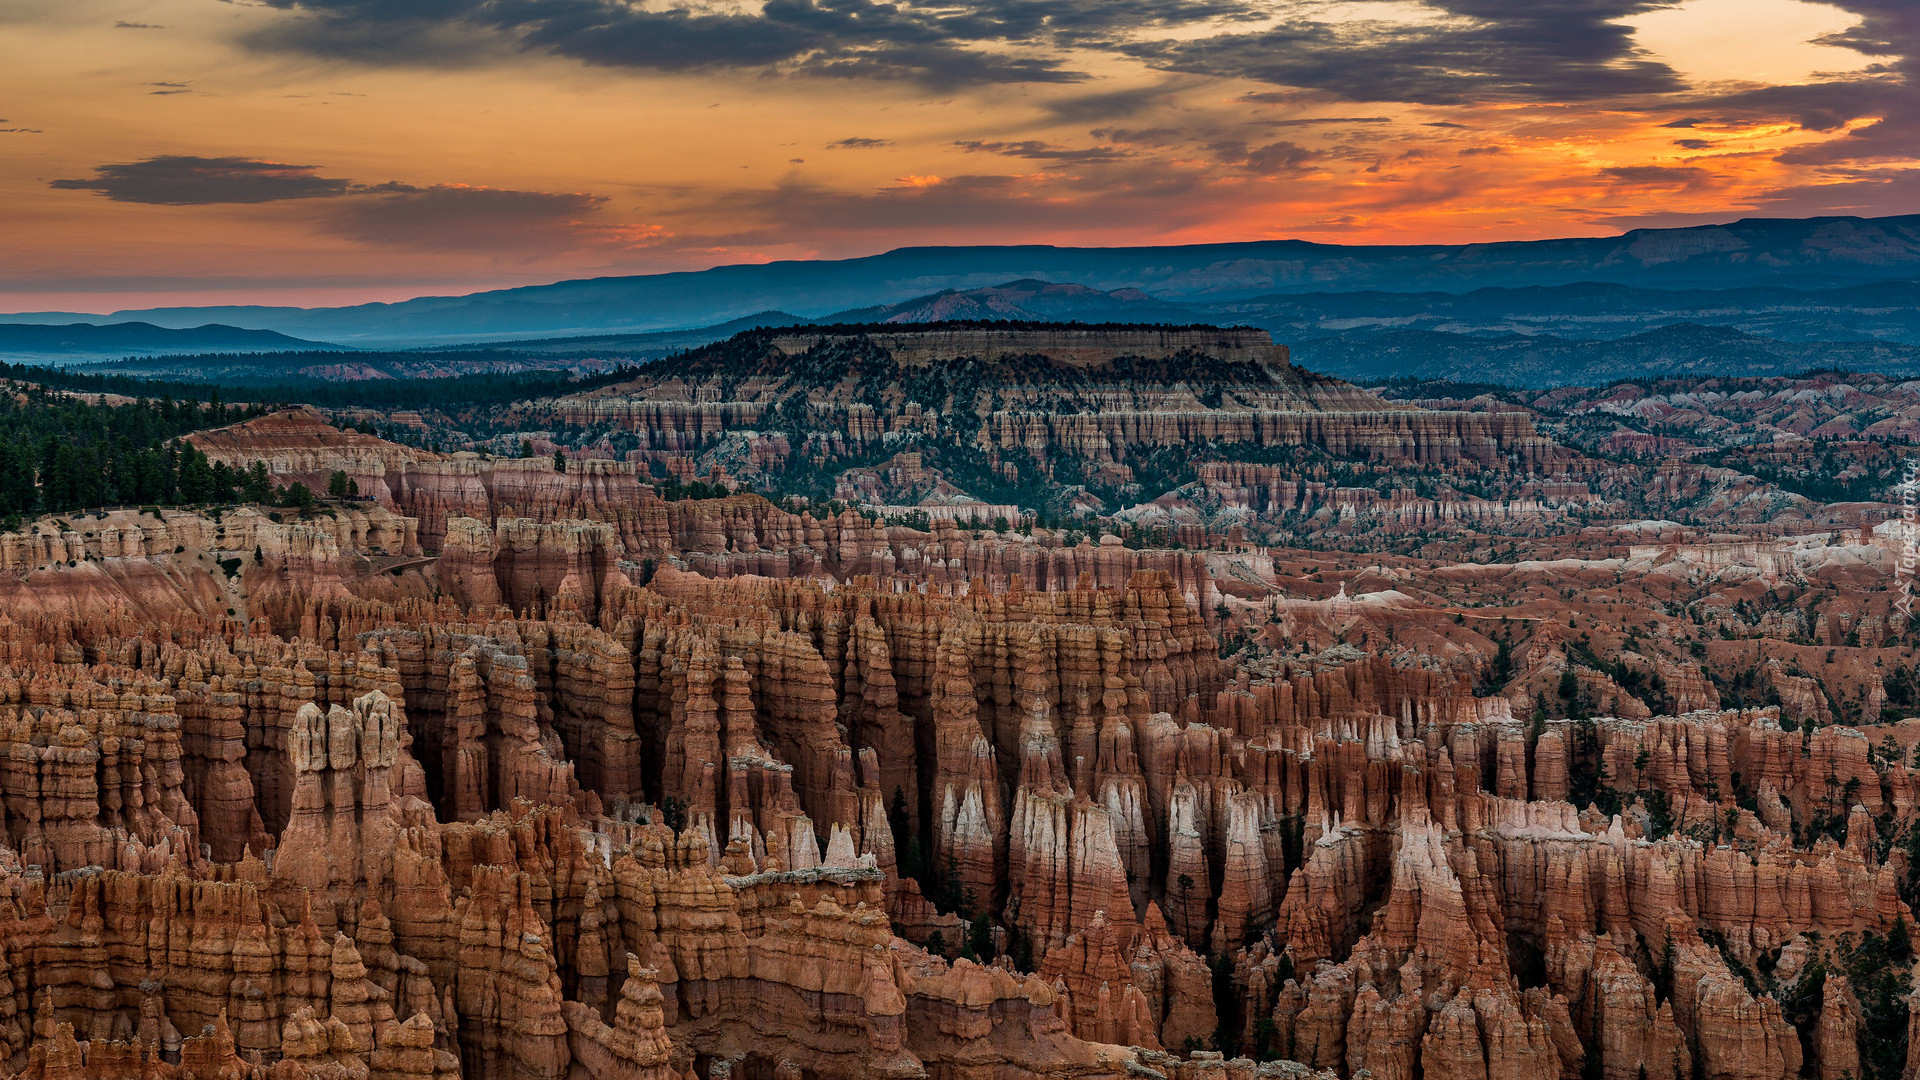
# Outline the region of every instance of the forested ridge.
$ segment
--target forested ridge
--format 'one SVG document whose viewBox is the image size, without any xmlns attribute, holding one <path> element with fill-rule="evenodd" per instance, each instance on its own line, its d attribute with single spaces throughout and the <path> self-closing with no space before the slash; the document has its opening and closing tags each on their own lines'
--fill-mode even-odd
<svg viewBox="0 0 1920 1080">
<path fill-rule="evenodd" d="M 237 398 L 265 404 L 303 403 L 328 408 L 435 408 L 505 404 L 524 399 L 570 393 L 628 380 L 639 374 L 639 368 L 625 367 L 581 378 L 563 370 L 472 374 L 438 378 L 342 380 L 306 378 L 222 378 L 215 381 L 181 381 L 149 378 L 128 374 L 107 374 L 12 364 L 0 366 L 0 377 L 81 393 L 160 397 L 202 401 Z M 208 355 L 209 363 L 221 357 Z"/>
<path fill-rule="evenodd" d="M 216 392 L 206 401 L 143 398 L 115 404 L 29 385 L 16 385 L 0 396 L 0 518 L 13 520 L 30 514 L 116 505 L 183 505 L 247 498 L 264 502 L 277 492 L 264 467 L 245 472 L 212 462 L 179 437 L 186 433 L 252 418 L 267 411 L 259 406 L 222 405 Z"/>
</svg>

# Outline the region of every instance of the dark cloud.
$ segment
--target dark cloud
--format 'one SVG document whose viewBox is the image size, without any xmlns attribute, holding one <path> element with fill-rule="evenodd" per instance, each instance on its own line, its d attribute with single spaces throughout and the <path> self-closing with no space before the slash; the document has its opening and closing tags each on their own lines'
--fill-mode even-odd
<svg viewBox="0 0 1920 1080">
<path fill-rule="evenodd" d="M 1069 123 L 1085 123 L 1106 121 L 1133 116 L 1167 104 L 1185 84 L 1168 83 L 1156 86 L 1145 86 L 1066 97 L 1046 102 L 1044 106 L 1054 119 Z"/>
<path fill-rule="evenodd" d="M 1093 137 L 1106 142 L 1145 146 L 1158 148 L 1172 145 L 1188 133 L 1180 129 L 1168 127 L 1140 128 L 1104 127 L 1093 129 L 1088 133 Z"/>
<path fill-rule="evenodd" d="M 1856 216 L 1868 218 L 1911 214 L 1920 203 L 1920 167 L 1854 174 L 1811 184 L 1787 186 L 1756 197 L 1751 213 L 1772 217 Z M 1722 223 L 1727 219 L 1724 209 L 1705 212 L 1649 212 L 1596 218 L 1593 223 L 1617 229 L 1682 227 L 1694 225 Z M 1837 238 L 1845 235 L 1847 225 L 1831 226 Z"/>
<path fill-rule="evenodd" d="M 1025 140 L 1017 142 L 966 140 L 953 142 L 954 146 L 969 152 L 990 153 L 1033 160 L 1080 164 L 1109 162 L 1133 156 L 1129 151 L 1111 147 L 1072 148 L 1059 146 L 1039 140 Z"/>
<path fill-rule="evenodd" d="M 796 58 L 788 67 L 794 72 L 818 77 L 891 81 L 915 81 L 936 88 L 1009 83 L 1074 83 L 1089 78 L 1084 73 L 1063 69 L 1057 59 L 1021 56 L 936 44 L 903 44 L 871 48 L 824 50 Z"/>
<path fill-rule="evenodd" d="M 1506 154 L 1506 148 L 1498 145 L 1480 145 L 1463 148 L 1457 151 L 1457 155 L 1462 157 Z"/>
<path fill-rule="evenodd" d="M 1291 107 L 1305 110 L 1323 107 L 1321 102 L 1314 101 L 1311 95 L 1292 90 L 1280 91 L 1260 91 L 1245 94 L 1236 99 L 1239 103 Z M 1392 122 L 1392 118 L 1385 116 L 1307 116 L 1268 122 L 1276 125 L 1301 126 L 1328 124 L 1342 125 L 1351 124 L 1383 124 Z"/>
<path fill-rule="evenodd" d="M 1710 140 L 1689 138 L 1673 140 L 1673 145 L 1686 149 L 1695 150 L 1702 150 L 1710 148 L 1713 144 Z"/>
<path fill-rule="evenodd" d="M 140 161 L 97 166 L 92 179 L 61 179 L 50 182 L 53 188 L 93 191 L 113 201 L 166 205 L 247 204 L 345 195 L 351 186 L 347 180 L 316 176 L 318 166 L 286 164 L 239 157 L 207 157 L 164 155 Z"/>
<path fill-rule="evenodd" d="M 1852 28 L 1815 39 L 1815 44 L 1848 48 L 1866 55 L 1906 56 L 1912 43 L 1910 33 L 1912 25 L 1901 25 L 1902 18 L 1912 18 L 1911 6 L 1904 4 L 1875 3 L 1870 1 L 1865 3 L 1841 4 L 1865 16 L 1866 20 Z"/>
<path fill-rule="evenodd" d="M 145 85 L 157 88 L 149 91 L 149 95 L 157 95 L 161 96 L 187 93 L 191 92 L 189 85 L 183 82 L 150 82 Z"/>
<path fill-rule="evenodd" d="M 152 24 L 134 21 L 120 20 L 114 23 L 115 28 L 143 30 L 160 30 L 167 29 L 165 25 Z"/>
<path fill-rule="evenodd" d="M 1809 131 L 1834 133 L 1856 119 L 1902 110 L 1908 90 L 1896 80 L 1872 77 L 1819 83 L 1759 88 L 1718 97 L 1710 103 L 1722 114 L 1711 120 L 1699 120 L 1690 126 L 1741 127 L 1784 118 Z"/>
<path fill-rule="evenodd" d="M 1259 121 L 1266 127 L 1302 127 L 1324 125 L 1370 125 L 1391 123 L 1393 118 L 1385 116 L 1329 116 L 1325 117 L 1297 117 Z M 1256 93 L 1243 96 L 1239 101 L 1258 104 L 1273 103 L 1268 99 L 1286 99 L 1289 104 L 1294 95 Z"/>
<path fill-rule="evenodd" d="M 703 209 L 719 204 L 729 207 L 727 232 L 708 236 L 678 238 L 686 244 L 756 245 L 791 241 L 796 235 L 883 239 L 910 228 L 916 236 L 962 242 L 984 228 L 1046 229 L 1054 233 L 1080 231 L 1096 236 L 1110 229 L 1115 220 L 1138 219 L 1170 231 L 1201 223 L 1219 211 L 1203 178 L 1183 170 L 1168 170 L 1140 161 L 1130 168 L 1119 166 L 1088 176 L 1049 173 L 1042 176 L 958 175 L 930 184 L 903 184 L 869 192 L 838 191 L 793 180 L 770 190 L 697 191 L 686 194 L 691 205 Z"/>
<path fill-rule="evenodd" d="M 834 149 L 860 149 L 877 148 L 892 145 L 894 140 L 882 138 L 849 137 L 827 144 L 827 148 Z"/>
<path fill-rule="evenodd" d="M 1912 160 L 1920 143 L 1920 98 L 1916 98 L 1916 65 L 1920 65 L 1920 6 L 1909 0 L 1833 0 L 1861 20 L 1849 30 L 1821 38 L 1820 43 L 1848 48 L 1883 60 L 1850 75 L 1805 84 L 1761 87 L 1716 97 L 1707 103 L 1720 125 L 1763 123 L 1785 117 L 1808 131 L 1837 134 L 1860 120 L 1874 117 L 1874 122 L 1849 130 L 1843 136 L 1805 145 L 1780 156 L 1780 162 L 1796 165 L 1839 166 Z"/>
<path fill-rule="evenodd" d="M 607 201 L 593 194 L 544 192 L 451 185 L 417 186 L 392 182 L 355 188 L 353 196 L 329 208 L 320 221 L 323 229 L 350 240 L 384 246 L 429 250 L 528 251 L 561 250 L 580 246 L 602 230 L 585 219 Z"/>
<path fill-rule="evenodd" d="M 1812 184 L 1783 188 L 1770 193 L 1759 200 L 1767 213 L 1790 216 L 1852 215 L 1868 217 L 1913 213 L 1914 207 L 1920 206 L 1920 167 L 1855 174 L 1841 182 Z"/>
<path fill-rule="evenodd" d="M 1250 171 L 1267 176 L 1299 171 L 1318 155 L 1312 150 L 1287 141 L 1279 141 L 1251 150 L 1247 156 L 1245 165 Z"/>
<path fill-rule="evenodd" d="M 1601 170 L 1601 176 L 1623 183 L 1636 186 L 1693 188 L 1710 186 L 1720 179 L 1707 169 L 1691 166 L 1672 166 L 1642 165 L 1613 167 Z"/>
<path fill-rule="evenodd" d="M 1625 18 L 1669 5 L 1663 0 L 1533 0 L 1519 5 L 1507 0 L 1433 0 L 1433 4 L 1455 18 L 1415 23 L 1358 20 L 1334 23 L 1294 17 L 1257 32 L 1135 44 L 1127 50 L 1163 68 L 1325 91 L 1352 101 L 1400 101 L 1440 105 L 1493 101 L 1577 101 L 1681 91 L 1685 84 L 1672 69 L 1637 52 Z"/>
<path fill-rule="evenodd" d="M 1313 158 L 1320 156 L 1317 152 L 1289 141 L 1279 141 L 1257 147 L 1237 138 L 1215 139 L 1205 147 L 1221 164 L 1238 167 L 1261 176 L 1272 176 L 1302 171 Z"/>
<path fill-rule="evenodd" d="M 1873 118 L 1873 122 L 1856 127 L 1840 137 L 1800 147 L 1780 157 L 1787 164 L 1842 167 L 1857 164 L 1911 161 L 1920 145 L 1920 102 L 1915 93 L 1920 77 L 1920 7 L 1909 0 L 1834 0 L 1862 20 L 1850 30 L 1823 38 L 1822 43 L 1840 45 L 1883 60 L 1850 77 L 1798 86 L 1766 87 L 1723 98 L 1718 104 L 1741 115 L 1785 115 L 1810 131 L 1837 132 L 1862 119 Z"/>
<path fill-rule="evenodd" d="M 52 188 L 91 191 L 115 201 L 171 206 L 300 202 L 304 209 L 296 215 L 327 233 L 374 245 L 425 250 L 489 250 L 509 254 L 541 253 L 597 245 L 633 246 L 658 232 L 644 227 L 601 224 L 590 219 L 608 200 L 591 193 L 527 191 L 452 184 L 419 186 L 397 182 L 366 184 L 318 175 L 319 166 L 286 164 L 241 157 L 216 158 L 166 156 L 96 167 L 94 178 L 55 180 Z"/>
<path fill-rule="evenodd" d="M 1392 118 L 1383 116 L 1369 117 L 1317 117 L 1270 120 L 1260 121 L 1264 126 L 1277 127 L 1287 127 L 1325 125 L 1369 125 L 1390 123 Z"/>
<path fill-rule="evenodd" d="M 1285 107 L 1280 126 L 1391 125 L 1390 116 L 1310 114 L 1361 110 L 1328 101 L 1413 103 L 1433 105 L 1602 102 L 1631 111 L 1667 109 L 1673 129 L 1708 124 L 1704 117 L 1789 119 L 1812 132 L 1837 132 L 1867 116 L 1888 118 L 1871 128 L 1795 151 L 1794 165 L 1903 159 L 1920 140 L 1920 120 L 1906 120 L 1917 99 L 1905 68 L 1920 46 L 1920 5 L 1911 0 L 1833 0 L 1859 17 L 1859 25 L 1822 40 L 1884 61 L 1865 75 L 1723 94 L 1690 88 L 1678 73 L 1636 45 L 1632 18 L 1678 3 L 1670 0 L 1425 0 L 1434 17 L 1418 21 L 1349 17 L 1367 3 L 1342 4 L 1339 18 L 1304 0 L 777 0 L 735 7 L 690 0 L 253 0 L 286 16 L 247 39 L 257 47 L 384 65 L 475 64 L 529 52 L 609 67 L 661 71 L 756 71 L 767 75 L 913 83 L 936 90 L 995 84 L 1074 84 L 1090 79 L 1077 50 L 1123 52 L 1170 74 L 1161 85 L 1048 96 L 1035 103 L 1055 121 L 1095 128 L 1164 126 L 1178 95 L 1212 78 L 1248 79 L 1272 86 L 1235 99 L 1243 104 Z M 840 149 L 868 148 L 882 142 L 851 139 L 829 144 Z M 1184 141 L 1202 145 L 1215 135 L 1197 132 Z M 1444 119 L 1429 126 L 1462 127 Z"/>
<path fill-rule="evenodd" d="M 757 13 L 718 11 L 684 5 L 654 8 L 621 0 L 264 0 L 268 4 L 300 15 L 252 37 L 253 45 L 387 64 L 467 61 L 501 49 L 543 52 L 598 65 L 670 71 L 761 69 L 829 77 L 911 80 L 938 87 L 978 84 L 1072 82 L 1087 76 L 1065 67 L 1057 52 L 1064 47 L 1102 44 L 1141 27 L 1170 27 L 1200 20 L 1251 14 L 1251 0 L 1146 0 L 1119 6 L 1103 0 L 989 0 L 960 4 L 906 4 L 872 0 L 768 0 Z M 1008 52 L 1009 44 L 1041 52 Z"/>
</svg>

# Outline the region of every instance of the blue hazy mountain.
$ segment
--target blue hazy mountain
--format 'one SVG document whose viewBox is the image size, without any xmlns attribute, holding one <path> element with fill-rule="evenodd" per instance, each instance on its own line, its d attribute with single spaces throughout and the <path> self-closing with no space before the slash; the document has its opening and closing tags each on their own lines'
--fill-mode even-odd
<svg viewBox="0 0 1920 1080">
<path fill-rule="evenodd" d="M 774 309 L 807 318 L 1027 280 L 1074 284 L 1099 293 L 1135 292 L 1156 305 L 1224 309 L 1265 298 L 1358 292 L 1461 295 L 1489 289 L 1515 290 L 1595 283 L 1668 291 L 1762 288 L 1810 291 L 1920 278 L 1920 216 L 1880 218 L 1747 219 L 1723 225 L 1635 230 L 1619 236 L 1456 245 L 1338 245 L 1289 240 L 1183 246 L 1078 248 L 1037 245 L 903 248 L 870 257 L 726 266 L 699 271 L 588 279 L 471 294 L 334 308 L 244 307 L 157 308 L 86 319 L 97 322 L 135 320 L 181 329 L 211 322 L 308 338 L 357 343 L 426 343 L 678 329 L 713 325 Z M 17 322 L 75 318 L 43 314 L 0 318 Z"/>
<path fill-rule="evenodd" d="M 175 329 L 141 321 L 99 324 L 73 323 L 62 325 L 0 323 L 0 359 L 42 362 L 75 361 L 140 354 L 183 353 L 259 353 L 298 349 L 339 349 L 336 345 L 293 337 L 276 331 L 210 324 Z"/>
</svg>

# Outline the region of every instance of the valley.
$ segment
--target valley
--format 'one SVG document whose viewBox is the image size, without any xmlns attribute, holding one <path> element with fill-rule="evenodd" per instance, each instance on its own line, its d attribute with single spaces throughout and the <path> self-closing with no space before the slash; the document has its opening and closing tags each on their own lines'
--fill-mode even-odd
<svg viewBox="0 0 1920 1080">
<path fill-rule="evenodd" d="M 1914 917 L 1920 878 L 1920 626 L 1906 606 L 1910 544 L 1898 503 L 1915 405 L 1906 384 L 1878 375 L 1668 381 L 1537 391 L 1413 381 L 1366 389 L 1300 366 L 1262 330 L 1195 325 L 950 322 L 755 328 L 583 386 L 449 403 L 230 406 L 154 430 L 154 503 L 24 509 L 0 537 L 0 825 L 0 1073 L 29 1077 L 842 1079 L 847 1078 L 1833 1078 L 1889 1080 L 1909 1074 Z"/>
</svg>

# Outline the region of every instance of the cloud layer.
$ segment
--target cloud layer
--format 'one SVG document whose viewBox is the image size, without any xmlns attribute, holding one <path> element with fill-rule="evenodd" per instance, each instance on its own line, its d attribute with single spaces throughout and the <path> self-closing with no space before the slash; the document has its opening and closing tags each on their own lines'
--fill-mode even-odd
<svg viewBox="0 0 1920 1080">
<path fill-rule="evenodd" d="M 859 0 L 769 0 L 756 12 L 689 6 L 654 7 L 615 0 L 265 0 L 301 17 L 261 32 L 252 39 L 257 46 L 380 63 L 462 63 L 504 48 L 547 53 L 596 65 L 666 71 L 764 69 L 786 73 L 850 79 L 909 80 L 940 87 L 1003 83 L 1062 83 L 1087 78 L 1059 53 L 1064 47 L 1099 44 L 1144 27 L 1167 28 L 1254 15 L 1249 0 L 1137 0 L 1121 5 L 1102 0 L 975 0 L 971 3 L 916 4 Z"/>
<path fill-rule="evenodd" d="M 163 155 L 139 161 L 97 166 L 91 179 L 56 179 L 48 185 L 54 189 L 91 191 L 111 201 L 175 207 L 322 201 L 319 210 L 309 215 L 327 233 L 367 245 L 438 251 L 541 252 L 607 242 L 621 243 L 657 238 L 658 230 L 638 230 L 592 221 L 607 197 L 588 193 L 516 190 L 457 184 L 412 185 L 395 181 L 367 185 L 319 174 L 320 166 L 288 164 L 243 157 L 202 157 Z"/>
<path fill-rule="evenodd" d="M 99 56 L 71 55 L 67 83 L 0 74 L 18 154 L 0 165 L 0 183 L 22 207 L 16 264 L 113 267 L 141 246 L 156 269 L 198 250 L 225 280 L 277 259 L 288 276 L 324 261 L 337 274 L 478 273 L 540 265 L 543 276 L 675 269 L 737 261 L 841 256 L 922 243 L 1154 243 L 1283 237 L 1386 242 L 1505 240 L 1765 215 L 1920 211 L 1920 104 L 1910 58 L 1920 52 L 1920 6 L 1908 0 L 1738 0 L 1747 31 L 1770 20 L 1815 32 L 1840 71 L 1767 79 L 1765 57 L 1709 55 L 1727 0 L 619 0 L 248 0 L 207 21 L 203 0 L 143 0 L 140 23 L 97 18 Z"/>
<path fill-rule="evenodd" d="M 162 155 L 139 161 L 97 166 L 91 179 L 54 179 L 52 188 L 93 191 L 113 201 L 170 206 L 259 203 L 338 196 L 350 191 L 350 181 L 315 175 L 319 166 L 286 164 L 239 157 L 209 157 Z"/>
</svg>

